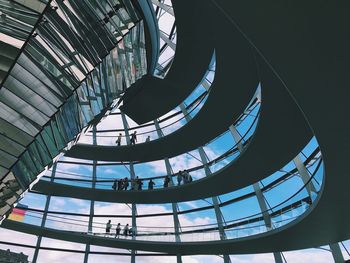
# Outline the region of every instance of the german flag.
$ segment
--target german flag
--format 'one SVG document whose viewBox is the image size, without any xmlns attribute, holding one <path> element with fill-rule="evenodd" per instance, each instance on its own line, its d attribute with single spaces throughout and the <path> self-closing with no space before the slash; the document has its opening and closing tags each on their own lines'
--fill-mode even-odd
<svg viewBox="0 0 350 263">
<path fill-rule="evenodd" d="M 22 222 L 24 221 L 24 219 L 26 212 L 26 208 L 28 208 L 28 206 L 20 204 L 19 204 L 14 208 L 13 209 L 11 213 L 8 217 L 9 220 L 17 221 Z"/>
</svg>

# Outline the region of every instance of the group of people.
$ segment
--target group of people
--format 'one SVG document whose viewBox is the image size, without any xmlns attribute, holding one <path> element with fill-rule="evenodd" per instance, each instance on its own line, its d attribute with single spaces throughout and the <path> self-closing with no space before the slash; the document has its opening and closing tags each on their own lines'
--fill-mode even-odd
<svg viewBox="0 0 350 263">
<path fill-rule="evenodd" d="M 142 190 L 142 187 L 143 183 L 141 179 L 140 180 L 138 176 L 134 179 L 130 180 L 130 184 L 128 178 L 126 177 L 123 179 L 119 179 L 114 181 L 112 187 L 113 190 L 128 190 L 131 182 L 131 186 L 130 190 Z"/>
<path fill-rule="evenodd" d="M 142 190 L 143 182 L 138 176 L 134 179 L 131 179 L 130 182 L 126 176 L 124 179 L 119 179 L 114 181 L 112 187 L 113 190 L 128 190 L 129 186 L 131 185 L 130 191 L 131 190 Z M 155 183 L 154 182 L 151 178 L 150 181 L 148 183 L 148 190 L 153 190 L 154 188 Z"/>
<path fill-rule="evenodd" d="M 135 144 L 137 141 L 137 131 L 134 131 L 130 136 L 130 145 L 135 145 Z M 117 135 L 117 140 L 115 142 L 117 146 L 121 146 L 122 138 L 123 137 L 122 133 L 119 133 L 118 137 Z M 145 142 L 149 142 L 150 140 L 150 136 L 148 135 L 145 140 Z"/>
<path fill-rule="evenodd" d="M 130 136 L 130 145 L 135 145 L 135 144 L 137 141 L 137 131 L 134 131 Z M 118 137 L 117 135 L 117 140 L 115 142 L 117 146 L 121 146 L 122 138 L 123 137 L 122 133 L 119 133 Z M 150 137 L 149 135 L 146 139 L 146 142 L 150 141 Z"/>
<path fill-rule="evenodd" d="M 131 185 L 130 191 L 131 190 L 142 190 L 143 183 L 143 179 L 142 181 L 138 176 L 136 178 L 129 181 L 127 177 L 123 179 L 119 179 L 114 181 L 112 187 L 113 190 L 128 190 L 129 186 Z M 177 175 L 177 185 L 185 184 L 190 183 L 194 180 L 187 170 L 183 170 L 183 171 L 180 170 Z M 171 177 L 169 176 L 164 177 L 163 186 L 165 188 L 169 187 L 169 186 L 171 182 Z M 154 182 L 151 178 L 148 183 L 148 190 L 153 190 L 155 184 Z"/>
<path fill-rule="evenodd" d="M 177 175 L 177 179 L 178 187 L 183 181 L 183 184 L 191 183 L 193 180 L 192 176 L 189 173 L 186 169 L 182 171 L 180 170 Z"/>
<path fill-rule="evenodd" d="M 129 227 L 129 224 L 126 224 L 123 229 L 123 233 L 121 233 L 122 227 L 120 223 L 118 223 L 116 227 L 115 237 L 118 238 L 121 234 L 126 237 L 129 236 L 134 236 L 134 231 L 132 227 Z M 111 233 L 112 225 L 111 220 L 108 220 L 107 224 L 106 222 L 106 234 L 107 236 L 111 235 Z"/>
<path fill-rule="evenodd" d="M 192 176 L 189 173 L 186 169 L 182 171 L 180 170 L 177 175 L 177 185 L 179 186 L 183 181 L 183 184 L 186 184 L 192 182 L 193 180 Z M 164 179 L 163 183 L 163 187 L 165 188 L 169 187 L 170 182 L 171 184 L 171 180 L 170 176 L 166 176 Z"/>
</svg>

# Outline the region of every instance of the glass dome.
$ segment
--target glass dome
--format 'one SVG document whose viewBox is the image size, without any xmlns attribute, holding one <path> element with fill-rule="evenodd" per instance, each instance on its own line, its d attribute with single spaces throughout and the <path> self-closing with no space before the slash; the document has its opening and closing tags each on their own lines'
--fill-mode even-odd
<svg viewBox="0 0 350 263">
<path fill-rule="evenodd" d="M 343 262 L 350 258 L 348 224 L 333 201 L 346 200 L 345 158 L 350 148 L 344 135 L 350 128 L 343 124 L 349 110 L 342 101 L 345 97 L 335 80 L 334 95 L 322 92 L 334 76 L 329 72 L 324 82 L 315 79 L 313 74 L 320 75 L 324 67 L 326 72 L 341 71 L 344 65 L 325 65 L 316 59 L 317 49 L 308 49 L 320 35 L 315 21 L 323 9 L 313 10 L 307 18 L 298 4 L 282 4 L 273 10 L 253 0 L 257 10 L 265 10 L 268 17 L 254 11 L 245 3 L 211 1 L 193 2 L 162 0 L 129 1 L 125 0 L 34 0 L 30 1 L 2 0 L 0 6 L 0 181 L 0 261 L 13 262 L 100 262 L 175 262 L 179 263 L 224 262 Z M 329 118 L 336 120 L 334 127 L 339 137 L 330 131 Z M 329 95 L 329 114 L 321 114 Z M 317 42 L 322 52 L 331 44 Z M 332 26 L 340 25 L 336 18 Z"/>
</svg>

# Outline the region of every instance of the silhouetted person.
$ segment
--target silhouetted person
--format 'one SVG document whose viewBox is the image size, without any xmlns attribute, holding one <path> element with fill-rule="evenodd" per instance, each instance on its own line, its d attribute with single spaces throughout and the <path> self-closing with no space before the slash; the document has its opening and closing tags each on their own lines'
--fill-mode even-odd
<svg viewBox="0 0 350 263">
<path fill-rule="evenodd" d="M 189 182 L 191 183 L 193 180 L 192 176 L 189 174 Z"/>
<path fill-rule="evenodd" d="M 123 183 L 123 190 L 127 190 L 129 186 L 129 182 L 127 178 L 128 177 L 125 177 Z"/>
<path fill-rule="evenodd" d="M 185 183 L 189 183 L 193 181 L 192 177 L 187 170 L 184 170 L 183 175 L 184 173 L 184 181 Z"/>
<path fill-rule="evenodd" d="M 126 224 L 123 231 L 123 234 L 126 238 L 128 236 L 129 230 L 129 224 Z"/>
<path fill-rule="evenodd" d="M 134 235 L 134 231 L 132 227 L 129 229 L 129 236 L 133 237 Z"/>
<path fill-rule="evenodd" d="M 134 145 L 137 141 L 137 136 L 136 135 L 137 131 L 133 131 L 135 132 L 131 134 L 130 143 L 132 145 Z"/>
<path fill-rule="evenodd" d="M 137 186 L 138 188 L 136 189 L 141 190 L 142 190 L 142 186 L 143 184 L 142 180 L 137 177 L 136 183 L 137 181 Z"/>
<path fill-rule="evenodd" d="M 177 177 L 178 187 L 180 185 L 183 179 L 183 175 L 181 169 L 178 173 Z"/>
<path fill-rule="evenodd" d="M 116 179 L 113 183 L 112 188 L 114 190 L 118 189 L 117 188 L 117 181 Z"/>
<path fill-rule="evenodd" d="M 170 180 L 168 176 L 167 175 L 164 179 L 163 186 L 165 188 L 167 188 L 169 185 Z"/>
<path fill-rule="evenodd" d="M 188 181 L 188 176 L 186 171 L 185 169 L 182 173 L 183 183 L 186 184 L 190 181 Z"/>
<path fill-rule="evenodd" d="M 145 141 L 145 142 L 149 142 L 150 140 L 150 136 L 147 136 L 146 140 Z"/>
<path fill-rule="evenodd" d="M 120 146 L 121 144 L 122 135 L 120 132 L 119 134 L 116 141 L 117 146 Z"/>
<path fill-rule="evenodd" d="M 111 220 L 108 220 L 107 224 L 106 225 L 106 235 L 109 235 L 110 234 L 111 226 L 112 228 Z"/>
<path fill-rule="evenodd" d="M 148 190 L 153 190 L 153 188 L 155 184 L 152 179 L 151 179 L 148 184 Z"/>
<path fill-rule="evenodd" d="M 117 183 L 117 187 L 119 187 L 116 189 L 121 190 L 122 190 L 123 186 L 123 180 L 121 179 L 119 179 Z"/>
<path fill-rule="evenodd" d="M 119 222 L 116 228 L 116 237 L 119 238 L 121 229 L 121 226 Z"/>
</svg>

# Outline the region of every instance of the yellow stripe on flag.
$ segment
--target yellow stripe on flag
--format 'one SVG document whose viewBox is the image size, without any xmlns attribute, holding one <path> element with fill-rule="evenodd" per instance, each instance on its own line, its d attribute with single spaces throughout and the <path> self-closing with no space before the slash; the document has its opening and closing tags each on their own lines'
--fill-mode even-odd
<svg viewBox="0 0 350 263">
<path fill-rule="evenodd" d="M 8 219 L 11 220 L 16 221 L 23 222 L 24 218 L 24 215 L 14 214 L 13 213 L 9 215 Z"/>
</svg>

